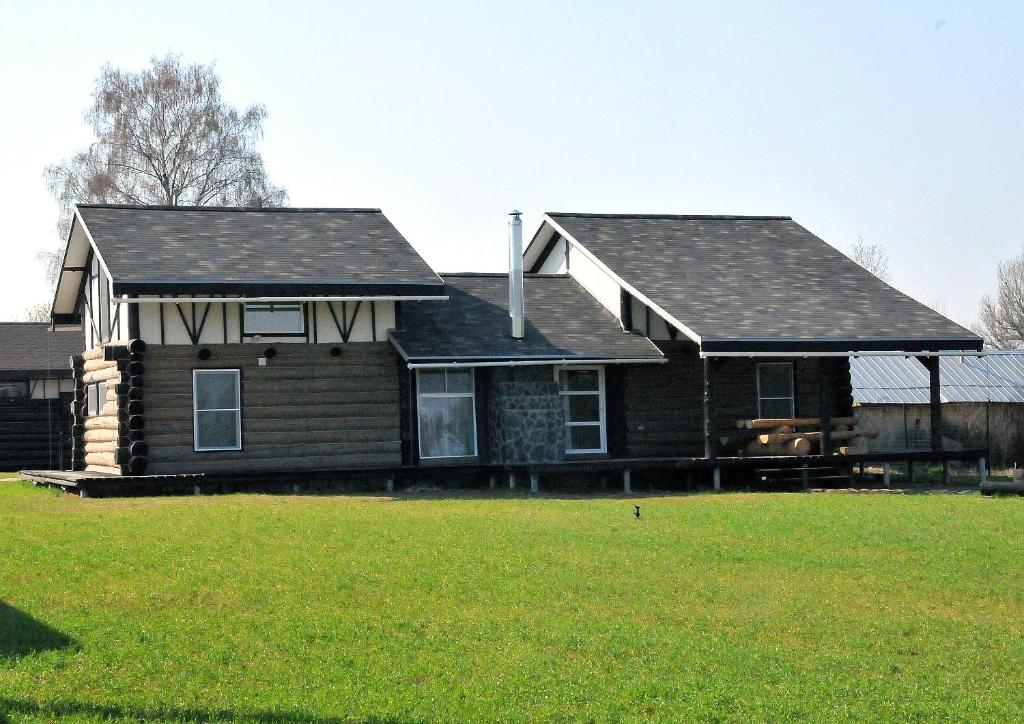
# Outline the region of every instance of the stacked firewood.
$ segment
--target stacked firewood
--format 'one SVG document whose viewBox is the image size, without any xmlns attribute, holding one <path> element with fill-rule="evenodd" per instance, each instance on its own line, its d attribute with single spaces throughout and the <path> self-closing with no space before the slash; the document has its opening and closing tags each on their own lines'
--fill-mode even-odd
<svg viewBox="0 0 1024 724">
<path fill-rule="evenodd" d="M 820 444 L 823 437 L 821 418 L 759 418 L 736 421 L 736 427 L 742 432 L 735 436 L 727 436 L 722 439 L 723 445 L 733 444 L 739 446 L 739 454 L 749 456 L 805 456 L 821 450 Z M 857 420 L 853 417 L 837 417 L 831 419 L 831 438 L 834 443 L 841 443 L 832 448 L 835 454 L 846 454 L 857 440 L 877 437 L 877 430 L 854 430 Z"/>
<path fill-rule="evenodd" d="M 86 471 L 101 472 L 123 475 L 145 472 L 148 450 L 143 431 L 142 375 L 144 371 L 143 358 L 145 343 L 141 340 L 131 340 L 94 347 L 71 361 L 80 360 L 80 367 L 76 367 L 76 394 L 73 412 L 75 416 L 75 451 L 82 450 L 80 458 Z M 99 401 L 100 408 L 95 415 L 87 415 L 86 387 L 99 382 L 106 383 L 106 398 Z"/>
</svg>

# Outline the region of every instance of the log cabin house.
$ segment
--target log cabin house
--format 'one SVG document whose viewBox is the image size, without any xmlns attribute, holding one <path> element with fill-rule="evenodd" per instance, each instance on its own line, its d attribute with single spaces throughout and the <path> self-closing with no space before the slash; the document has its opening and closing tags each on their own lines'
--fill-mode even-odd
<svg viewBox="0 0 1024 724">
<path fill-rule="evenodd" d="M 260 209 L 79 205 L 76 211 L 53 307 L 53 326 L 80 330 L 83 350 L 74 357 L 74 479 L 114 476 L 139 480 L 174 476 L 247 478 L 262 475 L 372 473 L 387 481 L 469 471 L 488 478 L 526 473 L 535 491 L 540 474 L 619 472 L 628 491 L 632 473 L 657 469 L 719 482 L 733 469 L 745 475 L 810 468 L 822 477 L 851 463 L 844 442 L 853 438 L 849 357 L 892 352 L 920 357 L 938 385 L 938 355 L 980 351 L 982 339 L 885 284 L 788 217 L 547 214 L 524 250 L 518 211 L 510 223 L 510 274 L 435 273 L 378 209 Z M 930 454 L 945 460 L 939 439 Z"/>
<path fill-rule="evenodd" d="M 47 322 L 0 322 L 0 471 L 15 471 L 25 468 L 62 468 L 71 463 L 70 409 L 74 388 L 72 370 L 68 365 L 69 356 L 82 352 L 81 335 L 70 332 L 53 332 Z"/>
</svg>

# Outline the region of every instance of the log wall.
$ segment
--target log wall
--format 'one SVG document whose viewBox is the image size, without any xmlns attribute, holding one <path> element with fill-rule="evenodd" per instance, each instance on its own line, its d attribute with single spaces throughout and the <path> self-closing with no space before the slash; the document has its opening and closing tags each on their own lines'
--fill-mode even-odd
<svg viewBox="0 0 1024 724">
<path fill-rule="evenodd" d="M 670 360 L 666 364 L 630 365 L 625 369 L 625 397 L 626 443 L 629 457 L 704 456 L 703 423 L 703 380 L 702 363 L 695 345 L 688 342 L 656 342 Z M 775 362 L 790 361 L 794 363 L 795 408 L 797 416 L 819 416 L 819 390 L 818 359 L 769 359 L 726 358 L 716 362 L 714 403 L 716 427 L 720 434 L 735 430 L 735 420 L 758 417 L 756 366 L 759 361 Z M 833 392 L 834 406 L 833 416 L 849 415 L 852 404 L 848 358 L 828 359 L 826 366 Z"/>
<path fill-rule="evenodd" d="M 340 356 L 331 356 L 332 345 L 272 345 L 276 353 L 263 367 L 258 361 L 270 344 L 233 344 L 210 346 L 208 360 L 198 360 L 199 347 L 188 345 L 153 346 L 147 351 L 145 377 L 145 426 L 149 465 L 147 471 L 153 474 L 207 472 L 330 469 L 397 466 L 401 464 L 399 393 L 399 364 L 390 343 L 349 343 L 342 346 Z M 192 369 L 239 369 L 241 373 L 242 451 L 194 451 Z"/>
<path fill-rule="evenodd" d="M 71 360 L 75 379 L 75 390 L 72 411 L 74 417 L 73 432 L 73 469 L 122 475 L 143 474 L 147 468 L 147 451 L 143 427 L 144 404 L 142 399 L 145 343 L 137 340 L 102 345 L 92 348 Z M 88 416 L 86 394 L 88 386 L 102 382 L 106 384 L 106 396 L 96 414 Z"/>
</svg>

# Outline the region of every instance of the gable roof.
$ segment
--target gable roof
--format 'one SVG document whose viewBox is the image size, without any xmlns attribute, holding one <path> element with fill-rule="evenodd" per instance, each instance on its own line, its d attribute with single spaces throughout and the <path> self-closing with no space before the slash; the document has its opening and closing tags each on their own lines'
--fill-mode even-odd
<svg viewBox="0 0 1024 724">
<path fill-rule="evenodd" d="M 539 360 L 632 360 L 658 362 L 664 357 L 656 346 L 645 337 L 622 330 L 616 318 L 606 310 L 573 279 L 564 275 L 524 275 L 525 335 L 520 341 L 510 336 L 508 276 L 503 274 L 443 274 L 450 299 L 440 304 L 402 302 L 400 327 L 391 333 L 391 339 L 405 360 L 411 362 L 445 362 Z"/>
<path fill-rule="evenodd" d="M 941 357 L 940 365 L 941 398 L 943 402 L 983 402 L 1024 403 L 1024 351 L 987 352 L 984 357 Z M 854 400 L 862 404 L 929 404 L 929 375 L 923 365 L 914 358 L 883 356 L 859 357 L 851 360 L 851 378 Z"/>
<path fill-rule="evenodd" d="M 443 282 L 379 209 L 323 208 L 260 208 L 78 205 L 79 217 L 111 276 L 115 294 L 133 294 L 188 289 L 201 292 L 235 292 L 271 295 L 294 292 L 304 287 L 309 294 L 323 294 L 344 289 L 370 295 L 381 289 L 386 293 L 418 295 L 443 295 Z"/>
<path fill-rule="evenodd" d="M 901 350 L 981 350 L 982 338 L 891 287 L 787 216 L 728 216 L 552 213 L 544 221 L 560 234 L 568 236 L 627 285 L 649 299 L 708 352 L 765 352 Z M 540 244 L 540 231 L 530 244 Z"/>
<path fill-rule="evenodd" d="M 54 376 L 71 377 L 69 358 L 73 355 L 82 353 L 84 344 L 81 332 L 70 332 L 50 331 L 48 322 L 1 322 L 0 327 L 0 375 L 10 376 L 15 373 L 25 374 L 46 372 Z"/>
</svg>

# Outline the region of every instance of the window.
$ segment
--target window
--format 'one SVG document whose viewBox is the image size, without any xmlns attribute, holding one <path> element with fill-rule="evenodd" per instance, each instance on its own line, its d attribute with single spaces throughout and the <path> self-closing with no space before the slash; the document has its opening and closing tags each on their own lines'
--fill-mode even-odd
<svg viewBox="0 0 1024 724">
<path fill-rule="evenodd" d="M 94 416 L 99 415 L 106 403 L 107 390 L 107 386 L 105 382 L 101 382 L 88 385 L 86 389 L 86 397 L 87 405 L 86 412 L 87 416 Z"/>
<path fill-rule="evenodd" d="M 793 365 L 790 361 L 781 363 L 764 363 L 757 366 L 758 409 L 759 418 L 791 418 L 795 416 L 793 373 Z"/>
<path fill-rule="evenodd" d="M 604 369 L 600 367 L 556 368 L 555 373 L 563 403 L 563 411 L 565 424 L 568 429 L 568 440 L 567 453 L 602 453 L 606 451 L 606 431 L 605 420 L 606 412 L 604 388 Z"/>
<path fill-rule="evenodd" d="M 243 327 L 245 336 L 253 336 L 257 335 L 274 336 L 282 335 L 286 336 L 303 335 L 305 330 L 303 308 L 301 302 L 288 302 L 286 303 L 248 303 L 244 305 L 244 314 Z"/>
<path fill-rule="evenodd" d="M 194 441 L 194 449 L 198 451 L 241 450 L 240 377 L 240 370 L 193 370 Z"/>
<path fill-rule="evenodd" d="M 456 370 L 422 370 L 417 373 L 418 396 L 418 421 L 420 458 L 432 458 L 468 457 L 477 455 L 474 384 L 473 371 L 469 369 Z"/>
</svg>

